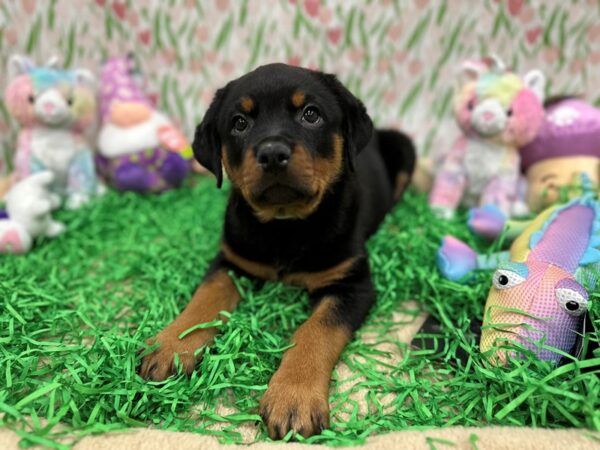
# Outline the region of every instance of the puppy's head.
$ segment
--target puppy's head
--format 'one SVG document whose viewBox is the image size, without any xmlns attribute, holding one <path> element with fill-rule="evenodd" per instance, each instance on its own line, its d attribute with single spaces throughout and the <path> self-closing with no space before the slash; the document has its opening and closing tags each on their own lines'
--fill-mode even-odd
<svg viewBox="0 0 600 450">
<path fill-rule="evenodd" d="M 280 64 L 271 64 L 258 69 L 232 82 L 217 92 L 201 124 L 197 127 L 193 144 L 194 154 L 201 164 L 216 175 L 218 187 L 222 181 L 222 167 L 224 167 L 235 189 L 239 190 L 261 221 L 305 218 L 317 209 L 324 195 L 345 170 L 353 170 L 355 157 L 366 145 L 371 137 L 373 126 L 364 106 L 332 75 Z"/>
</svg>

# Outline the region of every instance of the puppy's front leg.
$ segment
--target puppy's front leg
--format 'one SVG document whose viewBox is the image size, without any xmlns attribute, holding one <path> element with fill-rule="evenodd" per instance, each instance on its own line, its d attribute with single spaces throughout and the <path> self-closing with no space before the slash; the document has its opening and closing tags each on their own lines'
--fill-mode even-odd
<svg viewBox="0 0 600 450">
<path fill-rule="evenodd" d="M 144 378 L 156 381 L 163 380 L 175 372 L 174 359 L 176 353 L 185 372 L 192 373 L 197 359 L 194 353 L 200 348 L 209 344 L 217 333 L 217 329 L 213 327 L 194 330 L 180 338 L 180 335 L 193 326 L 218 319 L 227 320 L 219 315 L 219 311 L 233 311 L 241 298 L 238 291 L 227 272 L 227 267 L 223 264 L 221 254 L 215 260 L 203 282 L 197 289 L 193 297 L 182 313 L 169 325 L 154 338 L 149 340 L 149 344 L 159 343 L 159 347 L 153 352 L 143 358 L 139 374 Z"/>
<path fill-rule="evenodd" d="M 259 411 L 272 439 L 281 439 L 291 430 L 305 437 L 317 434 L 329 426 L 329 409 L 328 400 L 331 375 L 342 351 L 356 329 L 364 319 L 375 297 L 368 271 L 365 277 L 357 284 L 344 282 L 318 291 L 323 293 L 311 317 L 299 327 L 292 339 L 294 346 L 284 353 L 280 367 L 270 381 L 268 388 L 261 401 Z"/>
</svg>

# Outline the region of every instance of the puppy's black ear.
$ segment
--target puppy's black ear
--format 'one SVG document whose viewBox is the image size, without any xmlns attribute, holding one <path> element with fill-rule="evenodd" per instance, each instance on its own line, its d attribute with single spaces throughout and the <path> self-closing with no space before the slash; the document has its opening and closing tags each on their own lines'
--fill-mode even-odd
<svg viewBox="0 0 600 450">
<path fill-rule="evenodd" d="M 223 179 L 222 168 L 222 157 L 221 140 L 217 128 L 217 118 L 228 86 L 218 90 L 215 95 L 202 121 L 196 128 L 192 147 L 196 160 L 204 167 L 214 174 L 217 180 L 217 187 L 221 188 Z"/>
<path fill-rule="evenodd" d="M 373 123 L 363 103 L 357 98 L 332 74 L 324 74 L 326 84 L 334 92 L 343 111 L 344 115 L 343 124 L 345 157 L 349 164 L 351 170 L 354 170 L 354 162 L 355 158 L 364 148 L 368 143 L 371 138 L 373 131 Z"/>
</svg>

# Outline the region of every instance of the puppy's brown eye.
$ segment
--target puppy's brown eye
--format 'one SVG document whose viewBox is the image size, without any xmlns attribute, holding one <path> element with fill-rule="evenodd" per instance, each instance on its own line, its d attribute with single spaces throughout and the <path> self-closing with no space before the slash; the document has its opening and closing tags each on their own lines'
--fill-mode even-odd
<svg viewBox="0 0 600 450">
<path fill-rule="evenodd" d="M 248 123 L 246 119 L 244 117 L 240 116 L 235 116 L 233 122 L 233 131 L 238 132 L 238 133 L 242 132 L 248 127 Z"/>
<path fill-rule="evenodd" d="M 28 98 L 29 103 L 33 104 L 35 102 L 35 98 L 34 95 L 29 95 Z"/>
<path fill-rule="evenodd" d="M 306 108 L 303 113 L 302 119 L 308 123 L 311 124 L 315 124 L 319 122 L 321 118 L 319 111 L 316 107 L 312 106 Z"/>
</svg>

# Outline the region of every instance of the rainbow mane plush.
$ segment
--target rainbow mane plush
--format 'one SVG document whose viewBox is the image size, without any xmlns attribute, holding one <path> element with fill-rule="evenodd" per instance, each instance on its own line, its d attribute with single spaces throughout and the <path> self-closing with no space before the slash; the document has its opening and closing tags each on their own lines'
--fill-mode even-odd
<svg viewBox="0 0 600 450">
<path fill-rule="evenodd" d="M 93 74 L 84 69 L 64 70 L 56 68 L 57 62 L 54 58 L 45 66 L 37 67 L 28 58 L 21 56 L 12 56 L 10 63 L 14 75 L 5 92 L 5 102 L 8 110 L 21 126 L 15 157 L 16 180 L 21 180 L 36 172 L 49 171 L 53 173 L 54 179 L 52 190 L 59 195 L 66 197 L 68 207 L 75 208 L 88 201 L 97 189 L 95 170 L 91 147 L 83 134 L 94 121 L 96 114 L 96 106 Z"/>
<path fill-rule="evenodd" d="M 456 96 L 454 110 L 456 120 L 463 133 L 445 157 L 436 176 L 430 196 L 430 205 L 444 217 L 451 217 L 459 205 L 470 207 L 493 207 L 499 214 L 491 216 L 491 222 L 485 214 L 473 214 L 470 226 L 481 235 L 496 235 L 504 223 L 502 219 L 496 224 L 496 216 L 508 217 L 521 210 L 523 205 L 517 201 L 520 178 L 520 161 L 518 149 L 534 139 L 541 125 L 544 113 L 542 104 L 545 79 L 539 71 L 531 71 L 522 78 L 507 70 L 499 59 L 492 59 L 486 63 L 467 62 L 463 66 L 463 72 L 468 78 Z M 487 230 L 491 225 L 494 230 Z"/>
</svg>

